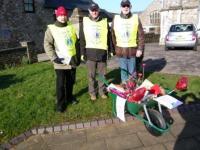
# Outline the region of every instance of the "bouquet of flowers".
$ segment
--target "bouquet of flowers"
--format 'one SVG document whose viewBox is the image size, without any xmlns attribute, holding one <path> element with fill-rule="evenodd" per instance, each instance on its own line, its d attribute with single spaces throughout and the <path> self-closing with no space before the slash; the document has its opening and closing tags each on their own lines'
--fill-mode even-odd
<svg viewBox="0 0 200 150">
<path fill-rule="evenodd" d="M 132 102 L 140 102 L 144 96 L 146 91 L 148 90 L 144 87 L 139 87 L 139 83 L 137 79 L 133 77 L 130 78 L 124 83 L 120 85 L 115 85 L 116 87 L 117 88 L 111 87 L 107 89 L 112 93 L 117 95 L 125 99 L 127 99 L 127 101 Z M 142 77 L 141 74 L 140 77 Z"/>
</svg>

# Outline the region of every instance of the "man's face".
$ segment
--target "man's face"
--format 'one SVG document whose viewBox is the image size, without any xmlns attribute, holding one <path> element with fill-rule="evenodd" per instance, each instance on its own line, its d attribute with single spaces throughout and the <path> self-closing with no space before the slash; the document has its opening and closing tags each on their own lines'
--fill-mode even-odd
<svg viewBox="0 0 200 150">
<path fill-rule="evenodd" d="M 125 15 L 129 14 L 129 13 L 131 9 L 131 5 L 122 5 L 121 8 L 121 12 Z"/>
<path fill-rule="evenodd" d="M 94 10 L 89 10 L 89 12 L 92 18 L 94 18 L 94 19 L 98 17 L 99 15 L 99 10 L 97 9 L 92 9 Z"/>
<path fill-rule="evenodd" d="M 58 22 L 62 23 L 66 23 L 67 21 L 67 16 L 63 15 L 59 15 L 61 16 L 57 16 L 57 18 L 56 18 Z"/>
</svg>

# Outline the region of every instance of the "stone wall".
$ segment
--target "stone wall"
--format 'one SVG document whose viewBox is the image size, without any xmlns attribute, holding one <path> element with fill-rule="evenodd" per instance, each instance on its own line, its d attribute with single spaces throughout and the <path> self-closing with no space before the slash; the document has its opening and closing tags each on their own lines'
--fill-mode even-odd
<svg viewBox="0 0 200 150">
<path fill-rule="evenodd" d="M 0 23 L 0 49 L 11 48 L 20 46 L 19 42 L 24 41 L 34 41 L 36 46 L 35 45 L 36 51 L 43 51 L 43 43 L 44 33 L 46 29 L 47 25 L 53 23 L 55 18 L 53 14 L 54 10 L 48 8 L 44 8 L 44 0 L 35 0 L 35 12 L 33 13 L 25 13 L 24 10 L 23 2 L 22 0 L 18 1 L 8 0 L 1 0 L 0 3 Z M 73 11 L 69 9 L 69 16 L 71 17 L 70 19 L 74 23 L 80 22 L 79 21 L 80 10 L 75 10 L 74 14 Z"/>
<path fill-rule="evenodd" d="M 2 69 L 6 67 L 7 66 L 14 66 L 18 65 L 22 63 L 22 59 L 26 57 L 27 58 L 26 52 L 26 48 L 21 47 L 17 47 L 15 48 L 5 49 L 0 51 L 0 69 Z"/>
<path fill-rule="evenodd" d="M 0 23 L 1 21 L 0 29 L 1 31 L 8 30 L 10 34 L 7 38 L 8 43 L 10 41 L 18 44 L 19 47 L 21 41 L 30 41 L 34 40 L 36 44 L 36 48 L 39 50 L 43 49 L 42 48 L 42 39 L 44 35 L 44 31 L 48 23 L 52 23 L 53 21 L 53 17 L 52 10 L 48 10 L 43 8 L 43 1 L 41 0 L 35 0 L 35 9 L 36 7 L 35 13 L 26 13 L 24 12 L 23 1 L 21 1 L 3 0 L 3 5 L 0 14 L 4 18 L 1 18 Z M 2 47 L 5 48 L 13 47 L 15 45 L 11 45 L 8 47 Z"/>
<path fill-rule="evenodd" d="M 159 41 L 160 35 L 159 34 L 149 33 L 147 34 L 145 34 L 145 43 L 158 43 Z"/>
<path fill-rule="evenodd" d="M 0 69 L 6 68 L 4 67 L 7 66 L 16 66 L 25 63 L 32 63 L 37 62 L 37 56 L 35 51 L 33 50 L 35 49 L 34 46 L 35 46 L 33 42 L 29 42 L 25 41 L 26 42 L 21 42 L 21 46 L 19 47 L 4 49 L 3 48 L 0 52 Z"/>
<path fill-rule="evenodd" d="M 181 7 L 182 3 L 181 5 L 182 1 L 183 0 L 163 0 L 163 9 L 175 8 L 176 7 Z"/>
<path fill-rule="evenodd" d="M 170 0 L 163 0 L 163 9 L 171 9 L 184 8 L 182 9 L 194 7 L 198 6 L 199 0 L 172 0 L 174 1 Z"/>
<path fill-rule="evenodd" d="M 184 8 L 191 7 L 195 7 L 199 5 L 199 0 L 182 0 L 182 4 L 183 8 L 186 7 Z"/>
</svg>

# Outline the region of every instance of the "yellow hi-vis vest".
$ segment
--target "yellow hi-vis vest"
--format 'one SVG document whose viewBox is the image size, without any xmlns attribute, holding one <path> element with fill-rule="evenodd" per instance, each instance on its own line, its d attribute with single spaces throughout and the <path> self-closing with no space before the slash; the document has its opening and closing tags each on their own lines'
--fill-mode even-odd
<svg viewBox="0 0 200 150">
<path fill-rule="evenodd" d="M 59 58 L 64 58 L 66 62 L 66 64 L 69 64 L 70 61 L 72 56 L 76 55 L 76 46 L 75 46 L 77 38 L 75 29 L 70 22 L 68 22 L 66 27 L 57 27 L 57 26 L 53 24 L 48 26 L 51 32 L 55 42 L 55 44 L 57 48 L 55 51 Z"/>
<path fill-rule="evenodd" d="M 137 43 L 136 41 L 138 29 L 138 24 L 139 24 L 138 20 L 138 16 L 139 15 L 135 14 L 131 17 L 127 19 L 122 18 L 118 15 L 115 15 L 114 20 L 114 30 L 116 38 L 116 45 L 119 47 L 137 47 Z"/>
<path fill-rule="evenodd" d="M 86 48 L 90 48 L 106 50 L 108 49 L 107 40 L 107 35 L 108 31 L 107 26 L 107 19 L 105 18 L 100 21 L 95 22 L 95 21 L 90 20 L 89 17 L 84 17 L 83 20 L 83 28 L 86 44 Z"/>
</svg>

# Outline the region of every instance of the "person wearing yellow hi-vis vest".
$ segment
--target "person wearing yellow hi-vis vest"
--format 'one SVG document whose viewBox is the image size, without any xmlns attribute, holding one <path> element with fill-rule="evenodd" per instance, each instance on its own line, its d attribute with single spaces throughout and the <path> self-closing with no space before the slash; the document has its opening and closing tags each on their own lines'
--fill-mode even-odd
<svg viewBox="0 0 200 150">
<path fill-rule="evenodd" d="M 112 23 L 111 30 L 113 44 L 115 49 L 115 53 L 119 58 L 119 64 L 121 71 L 121 79 L 122 83 L 127 82 L 125 81 L 129 79 L 129 77 L 134 75 L 136 70 L 136 61 L 140 59 L 140 62 L 143 57 L 144 49 L 144 34 L 142 25 L 139 18 L 137 14 L 132 14 L 131 11 L 131 4 L 129 0 L 122 0 L 121 3 L 121 14 L 119 15 L 115 15 Z"/>
<path fill-rule="evenodd" d="M 66 109 L 68 103 L 72 103 L 73 104 L 78 103 L 76 99 L 73 95 L 73 86 L 75 82 L 76 71 L 76 67 L 80 64 L 80 53 L 78 41 L 75 28 L 73 26 L 67 19 L 67 11 L 62 5 L 55 10 L 56 20 L 54 24 L 49 24 L 45 33 L 44 42 L 44 49 L 46 53 L 50 59 L 53 63 L 56 74 L 56 87 L 57 103 L 56 110 L 59 112 L 64 112 Z"/>
<path fill-rule="evenodd" d="M 101 98 L 106 99 L 107 97 L 105 91 L 106 93 L 105 87 L 103 82 L 98 80 L 98 84 L 97 88 L 95 85 L 96 81 L 96 74 L 100 74 L 98 75 L 103 76 L 106 74 L 106 63 L 108 54 L 110 54 L 112 49 L 111 35 L 110 32 L 107 18 L 103 18 L 100 14 L 100 10 L 98 4 L 94 3 L 92 3 L 89 7 L 89 16 L 83 18 L 83 22 L 80 27 L 80 39 L 81 59 L 84 61 L 86 61 L 86 63 L 88 71 L 88 86 L 89 94 L 92 101 L 96 100 L 97 92 L 98 92 Z"/>
</svg>

